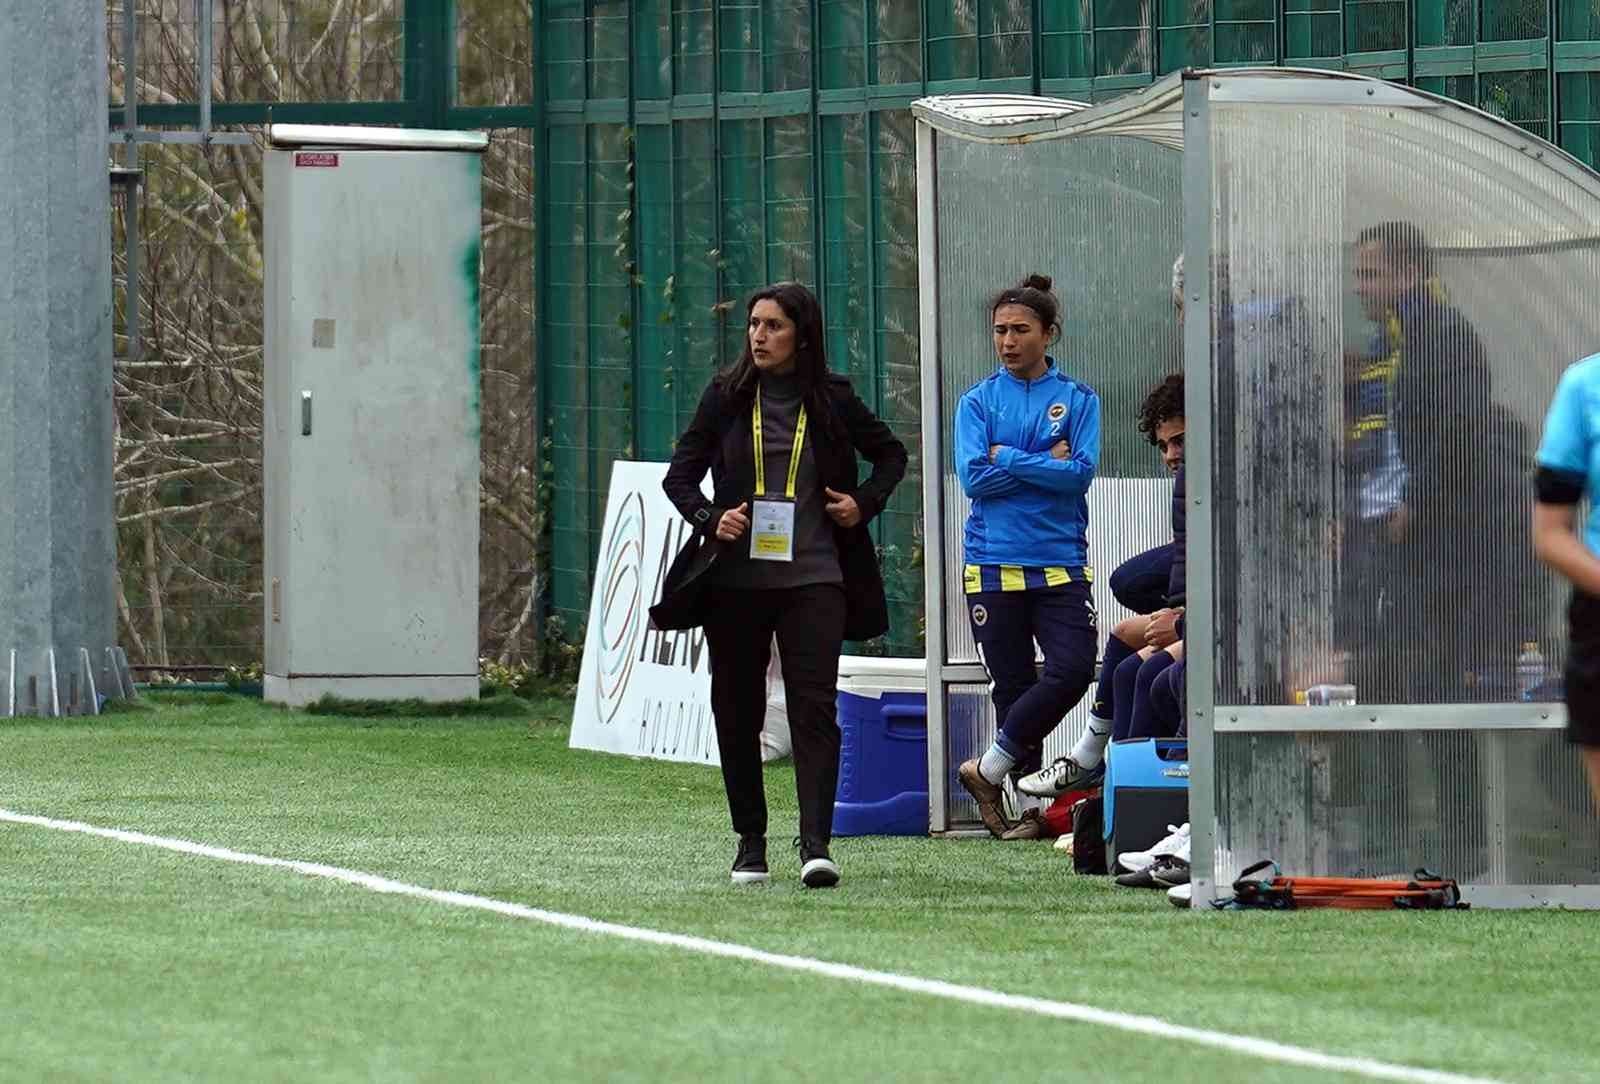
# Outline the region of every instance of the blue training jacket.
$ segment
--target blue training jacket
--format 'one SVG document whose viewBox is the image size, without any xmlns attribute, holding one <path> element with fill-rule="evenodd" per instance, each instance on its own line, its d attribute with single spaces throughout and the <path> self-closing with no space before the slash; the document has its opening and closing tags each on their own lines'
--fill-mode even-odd
<svg viewBox="0 0 1600 1084">
<path fill-rule="evenodd" d="M 955 466 L 972 508 L 965 527 L 965 562 L 972 565 L 1015 565 L 1027 568 L 1087 566 L 1087 493 L 1097 466 L 1100 447 L 1100 401 L 1093 389 L 1065 375 L 1047 355 L 1047 373 L 1033 381 L 1023 381 L 1002 367 L 967 391 L 959 402 L 955 422 Z M 1066 459 L 1054 459 L 1049 448 L 1064 438 L 1070 452 Z M 1004 445 L 992 464 L 988 458 L 991 445 Z"/>
</svg>

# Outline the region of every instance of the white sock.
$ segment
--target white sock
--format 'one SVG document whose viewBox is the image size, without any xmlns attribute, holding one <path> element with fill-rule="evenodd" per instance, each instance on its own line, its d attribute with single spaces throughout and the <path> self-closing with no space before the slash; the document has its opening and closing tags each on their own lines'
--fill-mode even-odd
<svg viewBox="0 0 1600 1084">
<path fill-rule="evenodd" d="M 989 782 L 998 785 L 1016 763 L 1016 759 L 996 743 L 991 745 L 980 759 L 978 767 L 979 774 Z"/>
<path fill-rule="evenodd" d="M 1090 769 L 1097 767 L 1101 762 L 1112 732 L 1113 725 L 1111 720 L 1104 720 L 1090 713 L 1087 727 L 1069 755 L 1077 763 L 1083 768 Z"/>
</svg>

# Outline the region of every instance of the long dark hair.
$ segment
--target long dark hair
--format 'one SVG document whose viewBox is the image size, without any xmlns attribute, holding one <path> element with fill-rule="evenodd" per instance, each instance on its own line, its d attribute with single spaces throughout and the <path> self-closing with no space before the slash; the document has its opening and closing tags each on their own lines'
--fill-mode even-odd
<svg viewBox="0 0 1600 1084">
<path fill-rule="evenodd" d="M 797 282 L 781 282 L 764 287 L 750 295 L 746 307 L 746 329 L 755 305 L 762 300 L 775 301 L 796 327 L 795 377 L 809 413 L 830 426 L 833 420 L 832 402 L 827 390 L 829 373 L 826 359 L 824 322 L 820 304 L 810 290 Z M 755 396 L 759 375 L 747 332 L 744 347 L 738 359 L 718 377 L 725 391 L 736 400 L 747 401 Z"/>
</svg>

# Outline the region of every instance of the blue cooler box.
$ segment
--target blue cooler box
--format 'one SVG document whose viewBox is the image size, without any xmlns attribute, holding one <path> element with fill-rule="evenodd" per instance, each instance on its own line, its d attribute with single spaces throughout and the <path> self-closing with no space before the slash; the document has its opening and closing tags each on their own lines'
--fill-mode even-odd
<svg viewBox="0 0 1600 1084">
<path fill-rule="evenodd" d="M 1167 827 L 1188 821 L 1189 770 L 1186 739 L 1130 739 L 1110 743 L 1103 792 L 1103 829 L 1110 861 L 1116 854 L 1147 849 L 1167 835 Z"/>
<path fill-rule="evenodd" d="M 841 658 L 837 702 L 841 741 L 840 764 L 832 831 L 837 836 L 878 835 L 927 835 L 929 824 L 927 751 L 926 665 L 924 660 L 846 656 Z"/>
</svg>

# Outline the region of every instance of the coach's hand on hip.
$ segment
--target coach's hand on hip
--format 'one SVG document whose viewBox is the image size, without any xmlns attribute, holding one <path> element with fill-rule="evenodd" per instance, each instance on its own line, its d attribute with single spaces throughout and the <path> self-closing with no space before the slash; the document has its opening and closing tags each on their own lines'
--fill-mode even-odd
<svg viewBox="0 0 1600 1084">
<path fill-rule="evenodd" d="M 861 521 L 860 509 L 852 496 L 840 493 L 825 486 L 824 491 L 827 498 L 825 509 L 830 518 L 841 527 L 852 528 Z"/>
<path fill-rule="evenodd" d="M 730 542 L 738 540 L 745 532 L 749 525 L 749 518 L 747 514 L 748 502 L 744 502 L 736 508 L 724 512 L 719 522 L 715 533 L 719 540 Z"/>
</svg>

